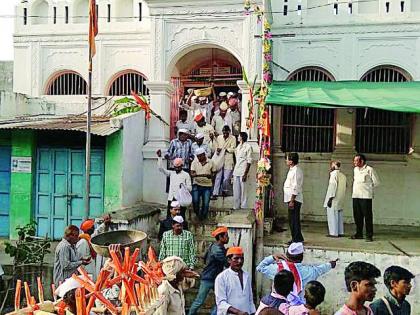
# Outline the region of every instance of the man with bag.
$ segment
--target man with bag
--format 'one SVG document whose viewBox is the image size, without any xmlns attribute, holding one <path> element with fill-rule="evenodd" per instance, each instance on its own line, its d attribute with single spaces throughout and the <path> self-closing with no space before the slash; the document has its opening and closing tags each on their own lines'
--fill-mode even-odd
<svg viewBox="0 0 420 315">
<path fill-rule="evenodd" d="M 162 163 L 162 159 L 161 150 L 158 150 L 156 153 L 158 157 L 158 165 L 159 171 L 169 178 L 170 182 L 168 196 L 167 214 L 167 218 L 171 217 L 171 211 L 170 213 L 171 205 L 172 200 L 178 200 L 178 195 L 181 187 L 185 187 L 190 192 L 192 188 L 191 183 L 191 179 L 188 173 L 183 170 L 183 160 L 180 158 L 176 158 L 173 162 L 174 170 L 167 170 L 163 168 Z M 185 220 L 186 206 L 182 205 L 180 209 L 181 215 Z"/>
<path fill-rule="evenodd" d="M 212 188 L 212 179 L 216 170 L 213 161 L 207 158 L 204 149 L 201 148 L 196 150 L 196 156 L 197 158 L 193 160 L 191 167 L 191 172 L 190 174 L 193 179 L 192 196 L 193 209 L 195 213 L 200 221 L 206 219 L 208 214 L 210 199 Z M 202 205 L 200 208 L 200 204 Z"/>
<path fill-rule="evenodd" d="M 214 200 L 217 199 L 217 196 L 226 195 L 227 188 L 232 176 L 234 165 L 234 159 L 233 155 L 235 151 L 236 147 L 236 138 L 230 134 L 231 131 L 229 126 L 224 126 L 222 130 L 222 135 L 217 136 L 215 143 L 215 153 L 213 158 L 218 158 L 222 160 L 221 162 L 220 169 L 216 166 L 218 170 L 215 180 L 212 199 Z"/>
<path fill-rule="evenodd" d="M 217 240 L 211 244 L 209 248 L 204 257 L 206 264 L 202 273 L 201 274 L 200 285 L 198 293 L 195 299 L 192 304 L 188 314 L 191 315 L 195 315 L 204 303 L 207 297 L 210 290 L 214 290 L 214 286 L 215 280 L 218 274 L 223 271 L 224 268 L 230 266 L 227 262 L 226 254 L 226 250 L 225 246 L 229 241 L 228 229 L 224 226 L 220 226 L 211 233 L 211 236 Z"/>
</svg>

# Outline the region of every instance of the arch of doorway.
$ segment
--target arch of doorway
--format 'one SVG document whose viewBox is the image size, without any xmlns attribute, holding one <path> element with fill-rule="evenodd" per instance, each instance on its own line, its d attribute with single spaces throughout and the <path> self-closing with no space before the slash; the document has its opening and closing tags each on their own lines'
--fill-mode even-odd
<svg viewBox="0 0 420 315">
<path fill-rule="evenodd" d="M 222 46 L 221 44 L 206 40 L 196 41 L 192 43 L 188 43 L 183 45 L 176 51 L 172 53 L 168 59 L 171 61 L 167 64 L 164 79 L 166 81 L 170 81 L 172 75 L 175 68 L 177 64 L 184 56 L 193 51 L 199 49 L 206 48 L 210 49 L 213 48 L 217 48 L 225 51 L 233 55 L 239 62 L 243 67 L 243 58 L 240 53 L 231 47 Z"/>
</svg>

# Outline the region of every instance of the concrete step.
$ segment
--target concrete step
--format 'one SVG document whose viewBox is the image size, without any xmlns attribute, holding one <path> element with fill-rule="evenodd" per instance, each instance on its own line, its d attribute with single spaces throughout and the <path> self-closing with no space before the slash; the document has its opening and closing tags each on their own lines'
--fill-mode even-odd
<svg viewBox="0 0 420 315">
<path fill-rule="evenodd" d="M 234 204 L 234 200 L 233 196 L 229 196 L 225 197 L 218 197 L 217 200 L 211 200 L 210 202 L 210 206 L 211 208 L 220 209 L 232 209 Z"/>
</svg>

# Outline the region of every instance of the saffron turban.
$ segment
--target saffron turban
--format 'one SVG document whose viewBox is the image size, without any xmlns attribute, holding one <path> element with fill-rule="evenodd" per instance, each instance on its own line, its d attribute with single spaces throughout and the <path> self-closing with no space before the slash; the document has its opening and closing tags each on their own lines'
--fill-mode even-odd
<svg viewBox="0 0 420 315">
<path fill-rule="evenodd" d="M 212 237 L 216 237 L 218 235 L 222 233 L 227 233 L 228 231 L 227 227 L 223 226 L 221 226 L 219 227 L 212 232 L 211 235 Z"/>
<path fill-rule="evenodd" d="M 95 221 L 92 219 L 88 219 L 83 222 L 82 223 L 80 227 L 81 230 L 86 233 L 89 230 L 94 227 L 94 225 Z"/>
<path fill-rule="evenodd" d="M 235 255 L 243 255 L 243 249 L 240 247 L 230 247 L 227 251 L 226 256 Z"/>
<path fill-rule="evenodd" d="M 175 167 L 179 167 L 183 165 L 183 159 L 181 158 L 175 158 L 173 163 Z"/>
<path fill-rule="evenodd" d="M 195 122 L 197 122 L 201 121 L 204 117 L 201 113 L 194 117 Z"/>
</svg>

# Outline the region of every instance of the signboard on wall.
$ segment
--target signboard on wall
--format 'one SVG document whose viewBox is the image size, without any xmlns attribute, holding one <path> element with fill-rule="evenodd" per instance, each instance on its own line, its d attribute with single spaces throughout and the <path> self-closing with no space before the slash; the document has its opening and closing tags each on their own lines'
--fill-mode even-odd
<svg viewBox="0 0 420 315">
<path fill-rule="evenodd" d="M 11 160 L 11 172 L 14 173 L 31 173 L 32 169 L 32 161 L 31 157 L 12 157 Z"/>
</svg>

